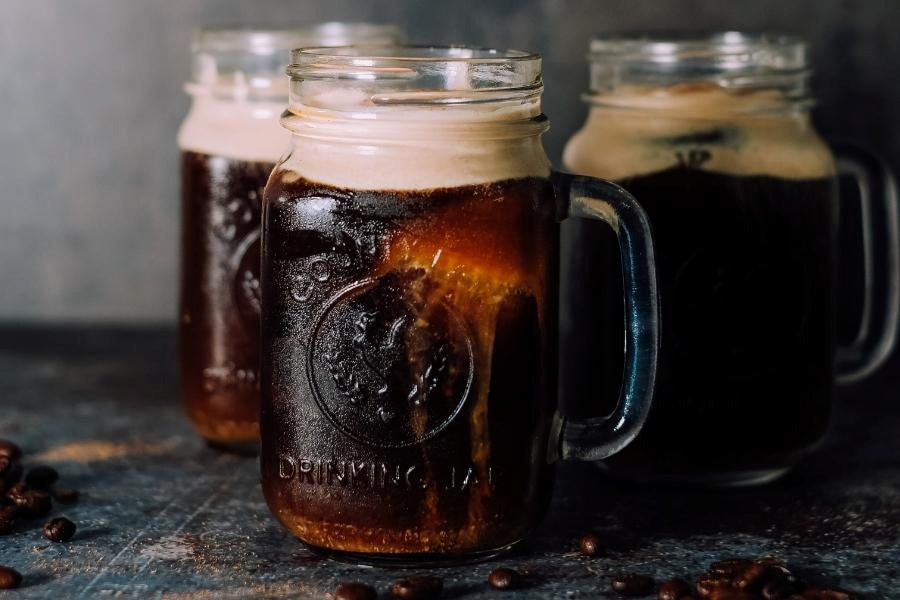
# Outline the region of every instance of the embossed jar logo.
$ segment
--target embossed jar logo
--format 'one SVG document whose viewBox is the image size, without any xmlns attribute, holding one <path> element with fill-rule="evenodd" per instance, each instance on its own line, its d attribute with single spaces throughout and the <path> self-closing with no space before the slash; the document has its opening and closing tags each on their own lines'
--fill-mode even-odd
<svg viewBox="0 0 900 600">
<path fill-rule="evenodd" d="M 401 274 L 390 274 L 375 280 L 366 280 L 344 288 L 327 303 L 312 330 L 307 367 L 311 388 L 323 413 L 343 433 L 360 442 L 383 448 L 406 447 L 429 439 L 446 427 L 461 410 L 470 392 L 474 370 L 472 342 L 464 320 L 433 290 L 433 286 L 420 270 Z"/>
</svg>

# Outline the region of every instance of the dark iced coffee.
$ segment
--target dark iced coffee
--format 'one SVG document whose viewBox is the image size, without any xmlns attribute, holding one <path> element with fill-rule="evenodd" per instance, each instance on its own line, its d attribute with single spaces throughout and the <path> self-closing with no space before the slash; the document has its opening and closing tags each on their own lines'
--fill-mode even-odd
<svg viewBox="0 0 900 600">
<path fill-rule="evenodd" d="M 461 561 L 487 557 L 512 547 L 535 529 L 551 498 L 553 464 L 560 456 L 582 458 L 591 451 L 606 456 L 632 439 L 646 414 L 654 368 L 656 337 L 651 248 L 635 201 L 594 199 L 584 179 L 572 194 L 612 215 L 624 209 L 634 218 L 621 225 L 642 255 L 627 272 L 642 275 L 628 301 L 643 297 L 642 310 L 652 316 L 638 325 L 652 334 L 633 343 L 649 379 L 629 375 L 627 388 L 638 390 L 610 428 L 581 424 L 571 445 L 558 436 L 571 429 L 556 412 L 557 364 L 558 222 L 569 202 L 557 200 L 560 183 L 552 177 L 540 140 L 547 121 L 541 114 L 539 57 L 518 53 L 452 48 L 396 48 L 388 55 L 365 55 L 366 49 L 309 49 L 294 52 L 290 108 L 281 121 L 293 133 L 291 151 L 270 176 L 263 205 L 262 262 L 261 463 L 264 494 L 275 516 L 306 544 L 363 562 Z"/>
<path fill-rule="evenodd" d="M 567 170 L 612 179 L 634 194 L 650 216 L 656 245 L 661 307 L 662 339 L 656 397 L 646 426 L 633 445 L 603 464 L 620 475 L 638 480 L 730 484 L 765 481 L 785 472 L 819 443 L 826 431 L 831 409 L 835 347 L 835 280 L 837 205 L 832 154 L 812 128 L 801 91 L 782 88 L 786 81 L 801 86 L 804 80 L 776 79 L 777 68 L 758 64 L 754 79 L 735 62 L 734 72 L 723 70 L 720 81 L 710 81 L 697 62 L 709 59 L 709 69 L 724 69 L 720 52 L 734 51 L 735 60 L 758 60 L 725 40 L 721 49 L 710 43 L 705 56 L 696 47 L 656 49 L 651 42 L 597 42 L 591 111 L 585 126 L 570 141 L 563 156 Z M 589 406 L 599 394 L 611 407 L 621 378 L 623 314 L 616 239 L 592 222 L 574 221 L 565 227 L 562 369 L 563 396 L 577 406 Z M 595 356 L 605 357 L 599 377 L 587 374 Z M 651 57 L 640 72 L 629 63 L 642 52 Z M 613 63 L 626 75 L 614 84 L 606 78 Z M 654 52 L 672 52 L 670 64 L 653 64 Z M 729 87 L 728 80 L 743 77 L 742 89 Z"/>
<path fill-rule="evenodd" d="M 182 212 L 183 218 L 180 321 L 181 387 L 186 409 L 197 431 L 209 441 L 232 446 L 255 443 L 258 436 L 259 400 L 259 227 L 261 198 L 268 176 L 290 139 L 277 121 L 287 99 L 287 81 L 283 71 L 291 48 L 299 45 L 344 44 L 359 40 L 380 43 L 397 41 L 398 31 L 388 26 L 331 23 L 304 30 L 263 31 L 245 30 L 209 30 L 198 32 L 194 44 L 194 79 L 187 87 L 193 98 L 192 107 L 179 132 L 179 145 L 182 150 Z"/>
</svg>

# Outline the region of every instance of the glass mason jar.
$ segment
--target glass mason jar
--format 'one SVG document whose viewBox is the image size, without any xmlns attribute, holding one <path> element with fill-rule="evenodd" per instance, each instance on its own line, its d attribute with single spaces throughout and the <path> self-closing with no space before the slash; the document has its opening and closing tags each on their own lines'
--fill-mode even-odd
<svg viewBox="0 0 900 600">
<path fill-rule="evenodd" d="M 829 422 L 834 378 L 837 202 L 834 155 L 811 125 L 806 44 L 791 38 L 727 33 L 699 39 L 608 38 L 594 40 L 591 46 L 591 87 L 588 120 L 565 147 L 564 164 L 570 171 L 614 180 L 634 194 L 650 217 L 656 245 L 661 307 L 662 341 L 655 403 L 641 435 L 624 451 L 603 464 L 618 475 L 641 481 L 716 484 L 764 483 L 784 473 L 821 442 Z M 615 238 L 590 223 L 575 220 L 564 228 L 562 359 L 563 397 L 576 403 L 615 398 L 621 372 L 622 316 Z M 895 309 L 889 309 L 880 337 L 844 377 L 849 381 L 870 372 L 889 354 L 896 326 Z M 896 206 L 888 206 L 886 221 L 896 220 Z"/>
<path fill-rule="evenodd" d="M 328 23 L 306 29 L 280 30 L 211 29 L 198 31 L 193 42 L 193 79 L 185 86 L 193 101 L 179 132 L 178 143 L 181 150 L 182 202 L 182 250 L 180 312 L 181 391 L 187 412 L 197 431 L 212 443 L 254 446 L 258 437 L 259 390 L 258 372 L 259 352 L 259 227 L 261 194 L 274 164 L 287 147 L 290 138 L 277 121 L 287 99 L 287 79 L 284 72 L 292 48 L 302 45 L 343 45 L 356 42 L 393 43 L 403 40 L 398 28 L 388 25 Z"/>
<path fill-rule="evenodd" d="M 556 458 L 594 459 L 616 452 L 634 436 L 648 407 L 655 370 L 656 308 L 652 250 L 645 218 L 634 200 L 615 185 L 584 177 L 552 176 L 540 139 L 548 124 L 541 112 L 541 57 L 520 52 L 456 48 L 400 47 L 380 50 L 368 48 L 305 49 L 294 52 L 289 107 L 281 121 L 293 134 L 290 150 L 272 173 L 263 202 L 261 468 L 265 498 L 277 518 L 306 544 L 357 561 L 408 564 L 473 560 L 506 550 L 529 534 L 547 509 Z M 626 265 L 629 350 L 621 400 L 609 420 L 567 421 L 557 414 L 558 219 L 567 213 L 604 220 L 618 231 Z"/>
</svg>

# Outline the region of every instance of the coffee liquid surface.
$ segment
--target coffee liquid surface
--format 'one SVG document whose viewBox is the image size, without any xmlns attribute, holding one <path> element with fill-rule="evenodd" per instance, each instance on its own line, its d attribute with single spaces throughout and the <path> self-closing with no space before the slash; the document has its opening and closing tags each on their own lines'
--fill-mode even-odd
<svg viewBox="0 0 900 600">
<path fill-rule="evenodd" d="M 202 435 L 211 441 L 223 443 L 254 442 L 258 436 L 259 390 L 259 309 L 260 213 L 263 190 L 274 163 L 238 159 L 189 151 L 182 152 L 182 245 L 180 343 L 182 396 L 191 420 Z"/>
<path fill-rule="evenodd" d="M 555 405 L 558 236 L 552 190 L 545 178 L 525 178 L 448 188 L 401 191 L 360 191 L 314 182 L 287 170 L 276 171 L 267 189 L 263 215 L 262 478 L 267 502 L 284 525 L 307 543 L 334 550 L 391 554 L 458 554 L 496 549 L 522 539 L 537 523 L 550 499 L 552 471 L 546 460 L 547 433 Z"/>
<path fill-rule="evenodd" d="M 832 178 L 789 178 L 761 175 L 732 175 L 702 170 L 685 165 L 618 180 L 645 207 L 653 228 L 659 283 L 662 345 L 657 390 L 648 421 L 635 441 L 606 464 L 632 476 L 680 478 L 789 467 L 818 443 L 825 431 L 831 407 L 834 347 L 834 286 L 836 202 Z M 623 358 L 623 323 L 621 273 L 615 236 L 600 224 L 569 220 L 566 231 L 572 254 L 566 265 L 562 365 L 564 398 L 575 399 L 576 409 L 589 414 L 610 413 L 620 388 Z M 604 409 L 596 410 L 597 397 L 602 399 Z"/>
</svg>

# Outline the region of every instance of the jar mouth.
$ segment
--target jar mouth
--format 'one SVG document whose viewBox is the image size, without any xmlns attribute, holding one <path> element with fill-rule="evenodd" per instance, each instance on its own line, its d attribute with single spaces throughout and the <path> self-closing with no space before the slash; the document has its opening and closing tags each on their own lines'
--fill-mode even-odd
<svg viewBox="0 0 900 600">
<path fill-rule="evenodd" d="M 798 37 L 773 33 L 749 33 L 729 31 L 716 33 L 687 35 L 660 33 L 637 33 L 595 37 L 591 42 L 588 56 L 591 70 L 590 89 L 593 96 L 616 94 L 618 90 L 640 88 L 714 87 L 727 92 L 748 93 L 758 91 L 774 92 L 783 100 L 793 105 L 808 104 L 810 71 L 808 60 L 807 44 Z"/>
<path fill-rule="evenodd" d="M 392 105 L 404 104 L 423 105 L 470 104 L 500 102 L 507 100 L 524 102 L 539 97 L 543 89 L 540 55 L 523 51 L 457 46 L 366 46 L 300 48 L 292 52 L 292 64 L 286 69 L 292 80 L 292 102 L 304 103 L 305 92 L 344 86 L 365 90 L 371 105 Z"/>
<path fill-rule="evenodd" d="M 247 52 L 259 55 L 282 54 L 282 64 L 287 62 L 290 51 L 301 46 L 344 46 L 355 43 L 378 44 L 395 44 L 405 39 L 402 29 L 395 25 L 358 22 L 326 22 L 313 25 L 298 25 L 294 27 L 283 27 L 249 26 L 243 25 L 206 27 L 195 30 L 191 47 L 193 52 Z"/>
<path fill-rule="evenodd" d="M 677 65 L 684 69 L 689 66 L 706 68 L 712 71 L 729 71 L 751 69 L 795 70 L 807 68 L 807 44 L 798 37 L 775 33 L 753 33 L 734 31 L 727 31 L 697 35 L 660 32 L 637 32 L 595 37 L 590 44 L 589 60 L 638 63 L 663 69 L 670 69 Z"/>
</svg>

